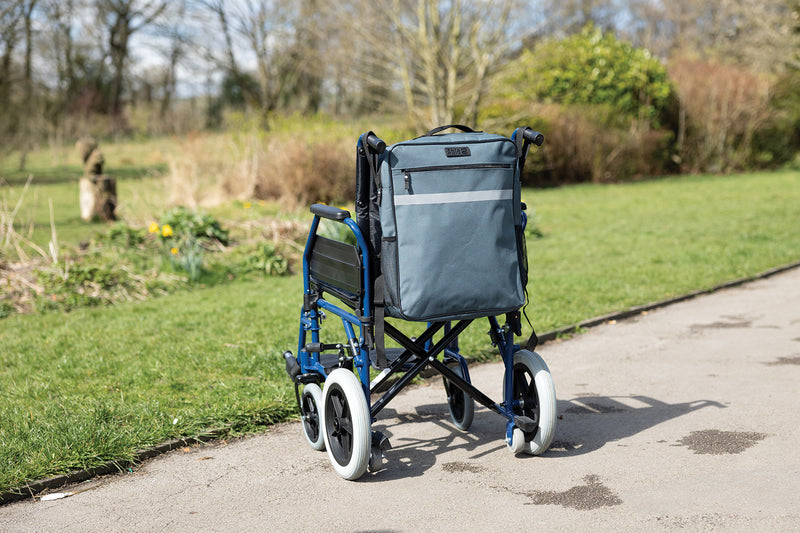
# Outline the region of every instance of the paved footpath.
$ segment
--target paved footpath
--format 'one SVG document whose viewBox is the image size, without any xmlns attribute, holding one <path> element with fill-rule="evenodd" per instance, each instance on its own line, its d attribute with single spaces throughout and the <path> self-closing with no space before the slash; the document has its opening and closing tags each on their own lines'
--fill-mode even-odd
<svg viewBox="0 0 800 533">
<path fill-rule="evenodd" d="M 0 507 L 0 530 L 5 531 L 483 531 L 661 531 L 677 529 L 727 531 L 800 531 L 800 268 L 595 329 L 570 340 L 545 344 L 539 349 L 555 377 L 559 418 L 555 445 L 541 457 L 515 458 L 502 441 L 503 419 L 479 407 L 472 430 L 464 434 L 450 425 L 440 380 L 405 392 L 391 403 L 374 426 L 388 434 L 393 445 L 385 468 L 354 483 L 335 476 L 325 454 L 307 446 L 297 423 L 278 425 L 266 434 L 244 439 L 187 448 L 153 459 L 128 474 L 106 477 L 63 489 L 76 494 L 53 501 L 25 501 Z M 500 396 L 502 366 L 489 364 L 472 368 L 473 380 L 492 397 Z"/>
</svg>

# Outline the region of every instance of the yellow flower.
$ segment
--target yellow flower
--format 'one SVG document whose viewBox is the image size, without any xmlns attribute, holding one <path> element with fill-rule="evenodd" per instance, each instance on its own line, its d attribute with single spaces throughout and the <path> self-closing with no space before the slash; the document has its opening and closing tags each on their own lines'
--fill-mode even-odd
<svg viewBox="0 0 800 533">
<path fill-rule="evenodd" d="M 170 250 L 170 251 L 173 255 L 177 255 L 179 252 L 178 248 L 174 247 L 173 246 Z"/>
<path fill-rule="evenodd" d="M 162 229 L 162 236 L 165 237 L 169 237 L 173 235 L 173 231 L 170 225 L 166 224 L 165 224 Z"/>
<path fill-rule="evenodd" d="M 250 209 L 251 207 L 251 203 L 249 201 L 245 201 L 243 205 L 244 209 Z"/>
<path fill-rule="evenodd" d="M 159 231 L 159 227 L 157 223 L 155 222 L 151 222 L 148 229 L 149 233 L 154 234 L 152 233 L 156 233 Z"/>
</svg>

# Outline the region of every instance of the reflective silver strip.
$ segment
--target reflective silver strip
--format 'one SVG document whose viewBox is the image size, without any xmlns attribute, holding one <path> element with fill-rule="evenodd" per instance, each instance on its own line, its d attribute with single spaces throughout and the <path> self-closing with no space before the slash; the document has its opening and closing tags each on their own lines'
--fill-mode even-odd
<svg viewBox="0 0 800 533">
<path fill-rule="evenodd" d="M 511 200 L 513 197 L 513 190 L 509 189 L 504 189 L 500 190 L 493 190 L 471 191 L 446 193 L 395 195 L 394 200 L 395 206 L 406 205 L 420 205 L 475 202 L 486 201 Z"/>
</svg>

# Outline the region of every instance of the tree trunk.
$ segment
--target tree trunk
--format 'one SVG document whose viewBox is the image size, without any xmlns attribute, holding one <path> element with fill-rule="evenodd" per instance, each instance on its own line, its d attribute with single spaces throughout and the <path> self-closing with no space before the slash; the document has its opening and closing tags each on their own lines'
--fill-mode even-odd
<svg viewBox="0 0 800 533">
<path fill-rule="evenodd" d="M 101 221 L 116 221 L 115 209 L 117 204 L 116 179 L 105 175 L 83 175 L 79 181 L 81 218 L 85 221 L 103 220 Z"/>
<path fill-rule="evenodd" d="M 90 138 L 83 138 L 76 143 L 76 147 L 84 163 L 84 174 L 79 181 L 79 198 L 81 218 L 85 221 L 101 220 L 106 221 L 116 221 L 115 209 L 117 204 L 116 180 L 103 174 L 104 157 L 98 148 L 95 140 Z"/>
</svg>

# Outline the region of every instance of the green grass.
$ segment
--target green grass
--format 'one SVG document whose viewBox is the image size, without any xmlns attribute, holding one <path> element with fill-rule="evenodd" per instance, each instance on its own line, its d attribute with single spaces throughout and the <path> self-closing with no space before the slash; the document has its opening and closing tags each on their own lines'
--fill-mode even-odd
<svg viewBox="0 0 800 533">
<path fill-rule="evenodd" d="M 83 165 L 78 152 L 74 145 L 70 145 L 32 151 L 28 154 L 24 168 L 20 169 L 20 154 L 13 152 L 0 159 L 0 184 L 5 183 L 14 186 L 22 186 L 29 175 L 33 174 L 38 184 L 73 183 L 77 189 L 77 180 L 83 173 Z M 138 142 L 126 141 L 118 143 L 100 141 L 100 149 L 105 159 L 104 172 L 121 180 L 137 179 L 162 173 L 167 169 L 167 154 L 175 151 L 176 143 L 173 138 L 155 138 Z"/>
<path fill-rule="evenodd" d="M 0 322 L 0 491 L 29 480 L 109 461 L 129 459 L 134 450 L 177 436 L 191 435 L 210 427 L 232 426 L 235 431 L 251 431 L 293 415 L 293 392 L 282 368 L 281 351 L 295 348 L 302 280 L 294 276 L 256 281 L 238 281 L 211 288 L 191 290 L 144 302 L 60 314 L 14 315 Z M 528 240 L 531 276 L 528 314 L 539 332 L 573 324 L 591 317 L 691 291 L 800 260 L 800 173 L 786 171 L 722 177 L 689 177 L 611 186 L 581 186 L 547 190 L 525 190 L 523 196 L 545 237 Z M 462 351 L 487 359 L 490 353 L 484 321 L 470 328 L 462 338 Z M 341 327 L 329 321 L 326 331 L 338 334 Z M 77 225 L 70 239 L 80 239 Z"/>
<path fill-rule="evenodd" d="M 285 419 L 292 409 L 293 392 L 278 354 L 296 344 L 294 323 L 299 315 L 299 305 L 286 295 L 296 294 L 296 278 L 273 278 L 259 282 L 239 283 L 159 298 L 144 303 L 119 305 L 111 309 L 84 309 L 65 315 L 53 313 L 33 316 L 13 315 L 3 321 L 0 336 L 0 490 L 16 486 L 27 480 L 132 457 L 133 451 L 178 435 L 193 435 L 209 427 L 231 426 L 234 431 L 251 431 L 273 421 Z"/>
<path fill-rule="evenodd" d="M 580 186 L 566 189 L 528 192 L 526 199 L 536 210 L 546 237 L 530 243 L 532 278 L 531 293 L 537 325 L 546 330 L 605 313 L 715 285 L 725 281 L 750 275 L 800 259 L 800 172 L 784 172 L 717 177 L 690 177 L 607 187 Z"/>
<path fill-rule="evenodd" d="M 52 237 L 51 226 L 50 200 L 53 205 L 53 216 L 57 229 L 57 238 L 60 244 L 69 243 L 76 245 L 105 230 L 105 224 L 87 224 L 80 218 L 78 181 L 83 172 L 77 152 L 64 148 L 52 152 L 42 151 L 31 153 L 25 171 L 18 170 L 18 154 L 0 160 L 0 210 L 10 213 L 15 207 L 20 197 L 24 196 L 14 222 L 15 232 L 46 251 Z M 164 191 L 163 180 L 158 176 L 166 170 L 163 142 L 152 141 L 148 143 L 135 143 L 101 146 L 106 160 L 105 172 L 117 179 L 118 205 L 117 213 L 120 217 L 135 220 L 141 224 L 151 214 L 154 206 L 163 204 Z M 26 190 L 25 184 L 29 176 L 33 176 L 30 187 Z M 26 247 L 26 253 L 36 253 Z"/>
</svg>

